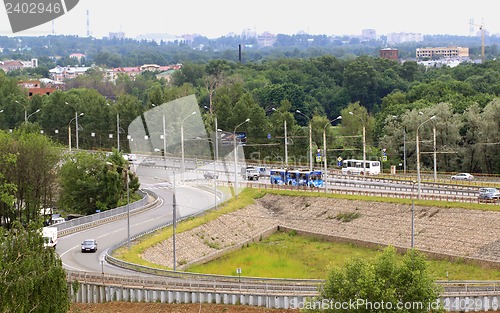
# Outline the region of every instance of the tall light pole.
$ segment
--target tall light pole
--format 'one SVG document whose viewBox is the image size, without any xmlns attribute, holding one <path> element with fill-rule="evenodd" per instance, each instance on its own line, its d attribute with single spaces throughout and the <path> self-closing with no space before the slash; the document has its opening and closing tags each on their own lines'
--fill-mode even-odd
<svg viewBox="0 0 500 313">
<path fill-rule="evenodd" d="M 434 119 L 437 116 L 433 116 L 423 122 L 417 127 L 416 134 L 416 147 L 417 167 L 417 174 L 418 194 L 418 199 L 422 198 L 421 197 L 421 185 L 420 166 L 420 160 L 419 141 L 419 137 L 418 132 L 420 127 L 429 121 Z"/>
<path fill-rule="evenodd" d="M 403 126 L 403 173 L 406 174 L 406 140 L 406 126 Z M 399 117 L 395 116 L 391 116 L 396 119 Z"/>
<path fill-rule="evenodd" d="M 248 117 L 245 121 L 239 124 L 234 128 L 233 135 L 234 152 L 235 168 L 235 191 L 234 189 L 235 194 L 235 198 L 237 198 L 238 194 L 238 181 L 237 162 L 237 153 L 236 136 L 236 132 L 237 128 L 245 123 L 250 121 L 250 119 Z"/>
<path fill-rule="evenodd" d="M 42 109 L 37 109 L 36 111 L 32 113 L 27 116 L 25 121 L 27 122 L 31 116 L 35 114 L 40 112 L 41 110 Z"/>
<path fill-rule="evenodd" d="M 285 162 L 285 167 L 288 167 L 288 153 L 287 144 L 288 146 L 287 139 L 287 123 L 286 118 L 284 114 L 273 107 L 272 110 L 279 113 L 283 116 L 284 122 L 284 144 Z"/>
<path fill-rule="evenodd" d="M 181 122 L 181 148 L 182 166 L 182 172 L 183 174 L 185 170 L 185 166 L 184 149 L 184 137 L 183 124 L 186 119 L 195 114 L 196 114 L 196 111 L 193 111 L 190 115 L 186 116 Z"/>
<path fill-rule="evenodd" d="M 308 119 L 309 129 L 309 157 L 310 169 L 308 170 L 312 171 L 313 169 L 312 149 L 312 127 L 310 118 L 303 113 L 299 110 L 294 111 L 299 114 L 300 114 Z"/>
<path fill-rule="evenodd" d="M 116 117 L 116 123 L 117 139 L 117 150 L 120 151 L 120 134 L 119 117 L 119 113 L 117 108 Z M 107 103 L 108 106 L 111 106 L 109 105 L 111 104 Z"/>
<path fill-rule="evenodd" d="M 27 106 L 22 104 L 17 100 L 13 101 L 18 104 L 23 106 L 24 108 L 24 117 L 25 123 L 26 123 L 28 119 L 27 114 Z"/>
<path fill-rule="evenodd" d="M 436 128 L 434 124 L 433 125 L 433 152 L 434 178 L 434 182 L 437 182 L 437 158 L 436 141 Z"/>
<path fill-rule="evenodd" d="M 73 118 L 77 121 L 75 121 L 76 125 L 76 148 L 78 151 L 79 147 L 79 132 L 78 117 L 84 115 L 82 112 L 79 116 L 76 107 L 74 107 L 75 109 L 75 118 Z M 65 104 L 69 105 L 68 101 L 67 103 L 66 101 Z M 71 145 L 70 143 L 70 147 L 71 149 Z"/>
<path fill-rule="evenodd" d="M 411 217 L 411 247 L 413 250 L 414 246 L 414 189 L 415 181 L 412 181 L 412 192 L 411 196 L 412 200 Z"/>
<path fill-rule="evenodd" d="M 338 117 L 332 120 L 325 124 L 323 132 L 323 136 L 324 152 L 323 156 L 324 162 L 324 179 L 325 193 L 327 190 L 327 155 L 326 136 L 326 127 L 336 120 L 338 120 L 342 119 L 342 116 L 338 116 Z"/>
<path fill-rule="evenodd" d="M 360 120 L 362 123 L 362 129 L 363 147 L 363 176 L 366 176 L 366 129 L 365 124 L 362 118 L 358 116 L 354 115 L 354 113 L 353 112 L 349 112 L 349 114 L 355 116 L 360 119 Z"/>
<path fill-rule="evenodd" d="M 68 124 L 68 139 L 69 147 L 69 151 L 71 151 L 71 124 L 73 120 L 75 120 L 78 116 L 78 114 L 76 117 L 72 118 Z M 84 115 L 83 111 L 79 116 L 82 116 Z"/>
</svg>

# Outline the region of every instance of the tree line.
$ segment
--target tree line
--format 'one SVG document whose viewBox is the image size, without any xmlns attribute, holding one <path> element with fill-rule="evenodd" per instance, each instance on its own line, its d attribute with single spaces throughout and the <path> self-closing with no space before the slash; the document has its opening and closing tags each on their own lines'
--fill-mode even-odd
<svg viewBox="0 0 500 313">
<path fill-rule="evenodd" d="M 419 123 L 426 117 L 437 115 L 435 120 L 438 167 L 439 171 L 468 171 L 476 173 L 499 173 L 500 165 L 487 157 L 497 153 L 497 132 L 491 131 L 497 99 L 500 92 L 499 61 L 487 61 L 482 64 L 462 64 L 456 67 L 428 68 L 411 61 L 402 63 L 365 56 L 345 60 L 329 56 L 306 59 L 280 59 L 257 63 L 242 63 L 216 59 L 205 63 L 186 63 L 169 80 L 157 79 L 154 73 L 141 74 L 134 79 L 121 75 L 115 83 L 103 81 L 101 72 L 95 70 L 68 82 L 67 91 L 58 91 L 48 96 L 28 98 L 10 77 L 0 74 L 0 110 L 0 128 L 13 129 L 23 123 L 25 113 L 40 112 L 30 116 L 30 122 L 37 122 L 48 137 L 64 145 L 69 145 L 68 128 L 76 113 L 85 113 L 79 120 L 79 147 L 86 149 L 110 149 L 118 147 L 116 122 L 119 117 L 120 147 L 127 152 L 127 127 L 135 118 L 156 105 L 194 94 L 198 100 L 208 132 L 213 132 L 216 117 L 220 129 L 231 131 L 247 118 L 251 120 L 240 129 L 247 133 L 248 141 L 246 155 L 275 162 L 283 159 L 284 120 L 286 120 L 290 139 L 289 154 L 299 161 L 308 155 L 308 124 L 312 126 L 313 149 L 323 148 L 323 131 L 326 131 L 328 159 L 332 161 L 339 157 L 361 157 L 361 131 L 363 124 L 366 129 L 367 156 L 371 159 L 380 159 L 382 149 L 386 149 L 389 158 L 384 167 L 401 164 L 406 151 L 409 168 L 414 169 L 416 145 L 411 143 Z M 426 126 L 421 129 L 421 138 L 429 140 L 433 127 Z M 422 157 L 423 168 L 432 168 L 432 160 L 429 153 Z M 344 118 L 332 128 L 324 125 L 341 114 Z M 435 148 L 423 142 L 423 151 Z M 71 136 L 73 144 L 77 141 L 73 132 Z M 356 116 L 350 115 L 351 111 L 359 111 Z M 475 119 L 482 122 L 472 124 Z"/>
</svg>

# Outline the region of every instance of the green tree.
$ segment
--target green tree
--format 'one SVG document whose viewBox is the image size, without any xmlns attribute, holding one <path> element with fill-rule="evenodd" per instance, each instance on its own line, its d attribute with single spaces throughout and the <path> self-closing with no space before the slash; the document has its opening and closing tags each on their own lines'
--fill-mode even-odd
<svg viewBox="0 0 500 313">
<path fill-rule="evenodd" d="M 43 241 L 38 223 L 30 223 L 28 227 L 23 227 L 20 222 L 15 222 L 12 229 L 8 230 L 0 227 L 0 245 L 2 249 L 2 255 L 0 259 L 0 312 L 68 312 L 70 305 L 70 300 L 68 296 L 68 288 L 65 271 L 62 267 L 62 263 L 54 249 L 43 248 Z"/>
<path fill-rule="evenodd" d="M 104 153 L 95 153 L 79 152 L 68 156 L 61 168 L 60 173 L 60 189 L 59 207 L 67 211 L 82 214 L 92 214 L 101 209 L 101 211 L 117 207 L 125 186 L 123 173 L 123 168 L 115 165 L 111 163 Z"/>
<path fill-rule="evenodd" d="M 427 271 L 427 265 L 424 256 L 415 250 L 409 250 L 404 256 L 402 261 L 398 262 L 395 248 L 387 247 L 379 257 L 371 261 L 359 258 L 352 259 L 342 268 L 333 268 L 329 270 L 328 276 L 320 291 L 320 296 L 314 298 L 305 305 L 306 312 L 386 312 L 390 311 L 399 312 L 429 312 L 431 308 L 434 313 L 442 310 L 437 303 L 440 290 L 434 280 Z M 320 310 L 319 303 L 333 304 L 324 310 Z M 343 309 L 336 309 L 335 304 L 339 305 L 344 304 L 354 304 Z"/>
</svg>

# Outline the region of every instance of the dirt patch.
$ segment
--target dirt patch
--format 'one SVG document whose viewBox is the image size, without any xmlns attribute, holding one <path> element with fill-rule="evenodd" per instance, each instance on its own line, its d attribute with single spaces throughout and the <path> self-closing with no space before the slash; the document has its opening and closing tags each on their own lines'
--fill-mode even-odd
<svg viewBox="0 0 500 313">
<path fill-rule="evenodd" d="M 296 197 L 267 194 L 252 205 L 232 213 L 227 214 L 195 229 L 177 235 L 177 259 L 185 266 L 200 259 L 219 255 L 227 249 L 239 245 L 250 238 L 254 238 L 274 227 L 281 227 L 325 237 L 338 238 L 349 241 L 369 243 L 407 248 L 411 247 L 411 205 L 314 197 Z M 500 265 L 500 212 L 415 206 L 414 213 L 414 240 L 415 248 L 439 254 L 462 258 L 476 258 Z M 141 257 L 151 262 L 173 267 L 171 255 L 173 251 L 171 239 L 147 249 Z M 340 216 L 356 216 L 350 219 L 337 218 Z"/>
</svg>

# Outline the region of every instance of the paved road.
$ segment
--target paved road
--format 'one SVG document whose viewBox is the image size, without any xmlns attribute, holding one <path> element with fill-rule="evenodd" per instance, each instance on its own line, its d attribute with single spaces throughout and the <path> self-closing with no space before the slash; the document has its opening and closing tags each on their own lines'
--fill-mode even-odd
<svg viewBox="0 0 500 313">
<path fill-rule="evenodd" d="M 65 236 L 60 238 L 56 251 L 60 254 L 65 268 L 73 270 L 102 273 L 103 269 L 105 273 L 122 274 L 130 273 L 129 271 L 114 267 L 102 262 L 105 252 L 110 248 L 122 242 L 128 238 L 128 219 L 125 218 Z M 161 199 L 159 205 L 143 213 L 135 215 L 130 214 L 130 237 L 132 238 L 136 235 L 172 222 L 172 204 L 173 184 L 148 173 L 142 173 L 141 169 L 137 169 L 143 189 L 149 189 L 156 193 Z M 176 185 L 177 219 L 214 207 L 214 193 L 197 189 L 188 186 Z M 80 249 L 81 242 L 89 238 L 97 239 L 98 247 L 97 253 L 82 253 Z"/>
</svg>

